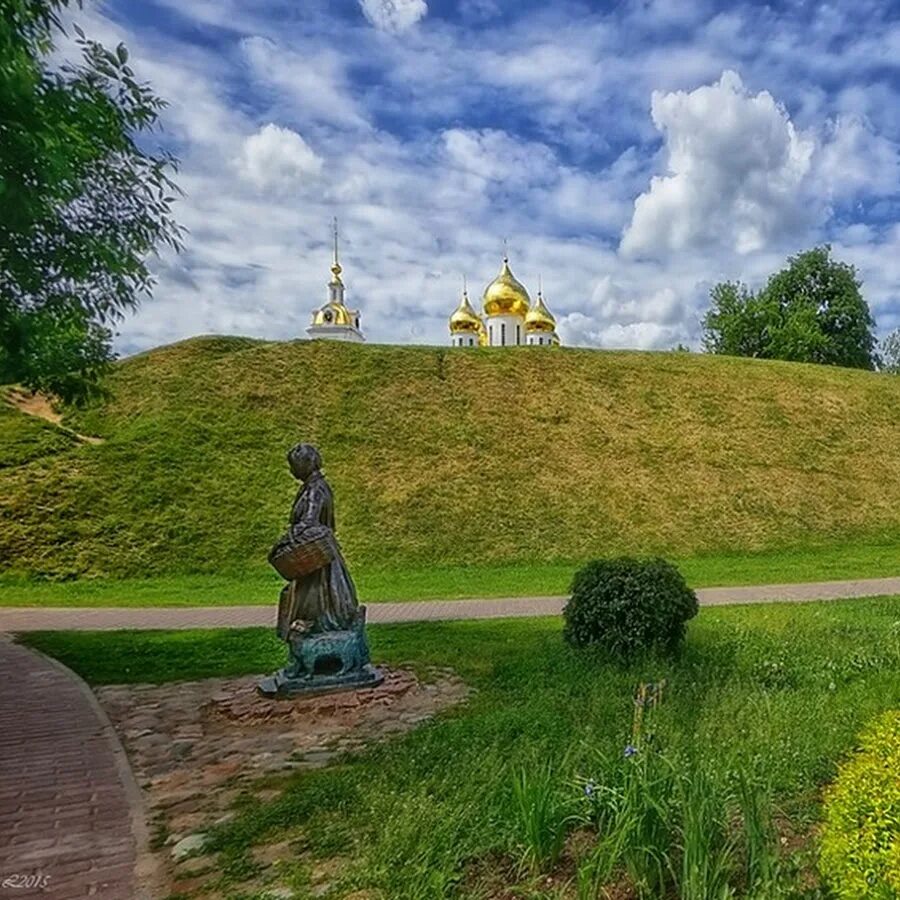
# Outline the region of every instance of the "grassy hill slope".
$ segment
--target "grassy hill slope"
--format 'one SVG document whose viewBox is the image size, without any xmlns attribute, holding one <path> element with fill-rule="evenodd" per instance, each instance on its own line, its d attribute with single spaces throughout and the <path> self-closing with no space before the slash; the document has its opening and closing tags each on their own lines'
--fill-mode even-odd
<svg viewBox="0 0 900 900">
<path fill-rule="evenodd" d="M 64 418 L 77 431 L 106 438 L 100 445 L 86 445 L 9 409 L 0 416 L 0 572 L 26 575 L 158 575 L 167 573 L 260 570 L 269 546 L 283 529 L 295 487 L 283 459 L 289 446 L 302 439 L 319 445 L 337 497 L 338 534 L 352 563 L 365 568 L 576 560 L 599 554 L 652 552 L 678 556 L 840 542 L 851 536 L 900 536 L 900 378 L 832 368 L 686 354 L 517 349 L 462 351 L 426 347 L 356 346 L 325 342 L 270 343 L 234 338 L 198 338 L 145 353 L 117 365 L 109 402 Z"/>
</svg>

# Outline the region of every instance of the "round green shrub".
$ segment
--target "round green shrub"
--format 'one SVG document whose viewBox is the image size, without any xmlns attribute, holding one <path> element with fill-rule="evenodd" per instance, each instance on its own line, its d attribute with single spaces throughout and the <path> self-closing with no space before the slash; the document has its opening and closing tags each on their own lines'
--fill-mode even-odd
<svg viewBox="0 0 900 900">
<path fill-rule="evenodd" d="M 896 900 L 900 895 L 900 709 L 879 716 L 860 737 L 860 749 L 840 767 L 836 780 L 826 792 L 824 801 L 825 821 L 821 837 L 819 864 L 822 875 L 840 900 Z"/>
<path fill-rule="evenodd" d="M 683 638 L 687 621 L 697 613 L 698 605 L 697 598 L 674 565 L 662 559 L 617 558 L 590 562 L 575 573 L 571 589 L 571 597 L 564 610 L 564 638 L 575 647 L 596 644 L 618 656 L 627 658 L 637 652 L 653 648 L 673 650 Z"/>
</svg>

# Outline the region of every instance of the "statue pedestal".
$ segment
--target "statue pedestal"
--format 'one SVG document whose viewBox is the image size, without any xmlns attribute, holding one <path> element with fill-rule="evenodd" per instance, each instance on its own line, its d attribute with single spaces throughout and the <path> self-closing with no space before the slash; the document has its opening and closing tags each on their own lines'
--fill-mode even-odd
<svg viewBox="0 0 900 900">
<path fill-rule="evenodd" d="M 367 666 L 340 674 L 322 674 L 311 676 L 291 676 L 286 669 L 260 679 L 257 686 L 258 693 L 271 698 L 282 698 L 314 695 L 376 686 L 384 680 L 384 674 L 372 665 Z"/>
<path fill-rule="evenodd" d="M 384 675 L 370 664 L 368 644 L 365 635 L 366 608 L 361 606 L 351 627 L 345 630 L 318 632 L 293 631 L 288 642 L 290 647 L 290 664 L 283 669 L 260 680 L 258 687 L 259 694 L 269 697 L 285 697 L 318 694 L 374 686 L 383 682 Z"/>
</svg>

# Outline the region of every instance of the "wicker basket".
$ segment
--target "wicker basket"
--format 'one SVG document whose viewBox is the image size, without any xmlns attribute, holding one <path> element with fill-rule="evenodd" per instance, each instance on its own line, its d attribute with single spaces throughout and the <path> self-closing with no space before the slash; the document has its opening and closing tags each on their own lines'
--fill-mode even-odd
<svg viewBox="0 0 900 900">
<path fill-rule="evenodd" d="M 287 581 L 308 575 L 331 563 L 336 556 L 336 545 L 332 531 L 325 526 L 312 526 L 300 531 L 292 529 L 275 545 L 269 555 L 269 562 Z"/>
</svg>

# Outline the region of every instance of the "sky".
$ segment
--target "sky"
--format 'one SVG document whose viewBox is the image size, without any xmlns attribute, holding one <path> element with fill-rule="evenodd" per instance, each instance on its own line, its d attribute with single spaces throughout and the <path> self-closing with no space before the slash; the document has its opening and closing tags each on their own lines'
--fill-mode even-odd
<svg viewBox="0 0 900 900">
<path fill-rule="evenodd" d="M 457 304 L 464 275 L 474 301 L 498 271 L 506 240 L 512 270 L 534 295 L 540 278 L 564 345 L 667 350 L 681 343 L 698 348 L 712 284 L 738 279 L 756 289 L 793 254 L 828 241 L 836 258 L 856 265 L 881 337 L 900 325 L 900 6 L 884 2 L 717 3 L 712 0 L 624 0 L 618 3 L 513 0 L 113 0 L 89 4 L 74 16 L 89 35 L 111 45 L 125 41 L 133 69 L 170 103 L 148 145 L 166 147 L 179 157 L 177 218 L 188 230 L 182 254 L 163 253 L 151 266 L 158 280 L 152 297 L 120 325 L 115 348 L 125 355 L 197 334 L 222 333 L 277 339 L 303 338 L 313 310 L 327 298 L 332 216 L 338 216 L 348 305 L 359 309 L 368 341 L 448 344 L 447 318 Z"/>
</svg>

